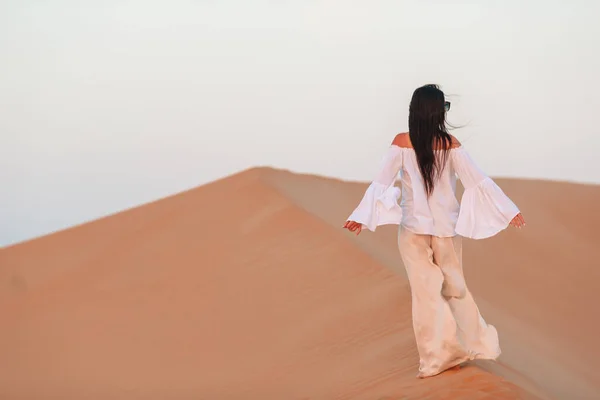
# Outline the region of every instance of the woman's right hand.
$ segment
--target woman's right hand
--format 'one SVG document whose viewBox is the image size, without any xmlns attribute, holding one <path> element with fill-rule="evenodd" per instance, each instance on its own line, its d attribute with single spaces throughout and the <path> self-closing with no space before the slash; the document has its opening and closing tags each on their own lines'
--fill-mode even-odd
<svg viewBox="0 0 600 400">
<path fill-rule="evenodd" d="M 356 230 L 356 235 L 359 235 L 362 229 L 362 224 L 354 221 L 346 221 L 345 226 L 344 224 L 343 228 L 347 229 L 352 232 L 355 232 Z"/>
<path fill-rule="evenodd" d="M 511 220 L 510 225 L 517 228 L 521 228 L 525 226 L 525 221 L 521 213 L 519 213 Z"/>
</svg>

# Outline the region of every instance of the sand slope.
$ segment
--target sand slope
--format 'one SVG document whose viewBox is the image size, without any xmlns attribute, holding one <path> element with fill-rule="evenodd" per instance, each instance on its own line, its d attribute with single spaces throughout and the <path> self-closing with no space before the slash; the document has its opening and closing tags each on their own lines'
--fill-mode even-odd
<svg viewBox="0 0 600 400">
<path fill-rule="evenodd" d="M 418 360 L 410 320 L 410 293 L 395 246 L 395 227 L 388 227 L 354 238 L 339 228 L 366 186 L 268 169 L 253 169 L 193 190 L 61 232 L 0 250 L 0 399 L 14 399 L 485 399 L 553 397 L 560 398 L 585 398 L 596 392 L 598 379 L 592 363 L 599 352 L 594 340 L 598 335 L 598 312 L 593 309 L 598 273 L 592 251 L 599 238 L 594 232 L 600 218 L 591 206 L 600 203 L 599 187 L 533 182 L 500 182 L 528 216 L 528 230 L 506 232 L 491 240 L 466 244 L 465 257 L 467 279 L 487 319 L 499 328 L 504 353 L 500 364 L 479 363 L 426 380 L 415 379 Z M 569 211 L 561 209 L 568 200 L 578 205 Z"/>
</svg>

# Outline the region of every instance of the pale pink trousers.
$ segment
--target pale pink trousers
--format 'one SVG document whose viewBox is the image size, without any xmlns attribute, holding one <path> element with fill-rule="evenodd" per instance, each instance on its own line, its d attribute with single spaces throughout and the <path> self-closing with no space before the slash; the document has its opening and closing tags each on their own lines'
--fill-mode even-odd
<svg viewBox="0 0 600 400">
<path fill-rule="evenodd" d="M 444 238 L 428 235 L 415 234 L 400 225 L 398 237 L 399 250 L 410 282 L 412 303 L 412 320 L 420 361 L 418 377 L 422 378 L 435 375 L 468 360 L 477 359 L 496 359 L 501 353 L 497 332 L 494 326 L 486 324 L 465 282 L 462 266 L 462 238 L 458 236 Z"/>
</svg>

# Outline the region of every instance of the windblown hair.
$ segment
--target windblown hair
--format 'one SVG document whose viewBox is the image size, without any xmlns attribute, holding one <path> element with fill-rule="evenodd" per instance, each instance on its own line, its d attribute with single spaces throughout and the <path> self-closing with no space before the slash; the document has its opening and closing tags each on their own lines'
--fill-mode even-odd
<svg viewBox="0 0 600 400">
<path fill-rule="evenodd" d="M 409 108 L 409 136 L 416 155 L 418 166 L 422 176 L 428 198 L 433 191 L 435 183 L 441 174 L 446 164 L 449 151 L 452 145 L 452 139 L 447 130 L 446 120 L 445 97 L 438 85 L 430 84 L 418 88 L 414 91 Z"/>
</svg>

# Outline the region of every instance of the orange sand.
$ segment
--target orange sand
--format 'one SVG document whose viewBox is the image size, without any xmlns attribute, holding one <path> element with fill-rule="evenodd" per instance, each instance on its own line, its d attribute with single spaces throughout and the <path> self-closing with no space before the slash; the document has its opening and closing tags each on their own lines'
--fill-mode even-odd
<svg viewBox="0 0 600 400">
<path fill-rule="evenodd" d="M 354 237 L 341 229 L 345 218 L 361 197 L 366 185 L 266 169 L 253 169 L 187 192 L 44 237 L 0 250 L 0 399 L 277 399 L 474 399 L 593 398 L 599 391 L 600 374 L 593 363 L 600 354 L 596 288 L 600 288 L 600 265 L 595 253 L 598 242 L 600 187 L 529 181 L 497 181 L 525 212 L 527 229 L 506 231 L 493 239 L 465 242 L 465 275 L 485 318 L 498 328 L 503 352 L 499 363 L 479 362 L 423 380 L 416 379 L 418 358 L 411 325 L 410 292 L 395 244 L 396 227 L 388 226 Z"/>
</svg>

